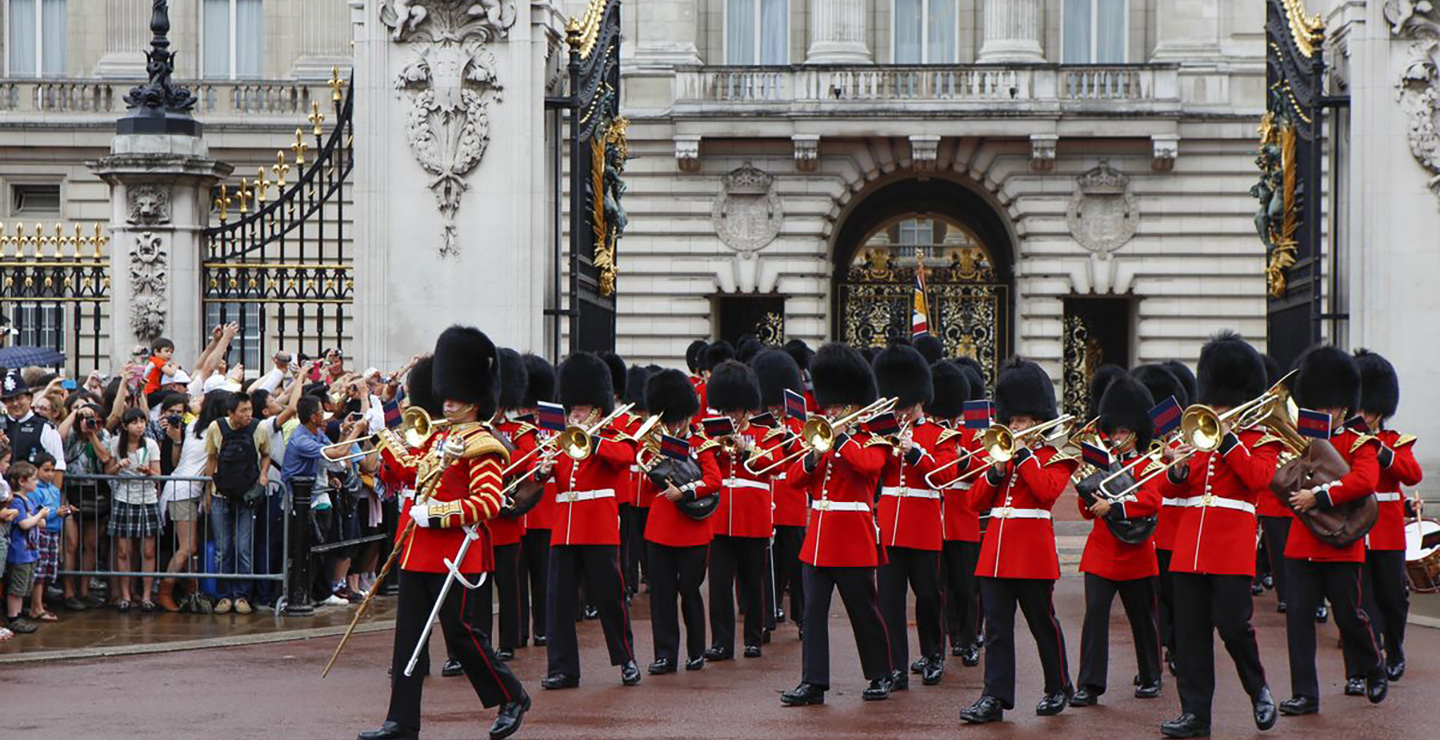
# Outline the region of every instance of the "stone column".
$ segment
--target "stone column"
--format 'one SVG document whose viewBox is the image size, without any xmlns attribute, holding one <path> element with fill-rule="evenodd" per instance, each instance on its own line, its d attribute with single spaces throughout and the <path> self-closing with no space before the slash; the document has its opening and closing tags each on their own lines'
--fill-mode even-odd
<svg viewBox="0 0 1440 740">
<path fill-rule="evenodd" d="M 1043 12 L 1040 0 L 984 0 L 984 42 L 977 59 L 978 63 L 1040 63 L 1045 61 L 1043 48 L 1040 42 L 1043 25 Z"/>
<path fill-rule="evenodd" d="M 807 51 L 806 64 L 868 64 L 872 62 L 872 53 L 867 44 L 867 0 L 811 0 L 809 6 L 811 17 L 811 45 Z"/>
<path fill-rule="evenodd" d="M 1156 12 L 1157 24 L 1157 44 L 1150 60 L 1156 62 L 1182 62 L 1218 57 L 1221 52 L 1221 15 L 1223 2 L 1195 2 L 1191 0 L 1159 0 Z M 1263 33 L 1263 14 L 1260 26 L 1256 27 L 1257 32 Z"/>
<path fill-rule="evenodd" d="M 644 0 L 624 8 L 635 16 L 634 41 L 627 47 L 622 47 L 622 53 L 632 49 L 633 64 L 640 67 L 670 67 L 688 65 L 697 65 L 701 63 L 697 45 L 698 32 L 697 3 L 692 0 Z"/>
<path fill-rule="evenodd" d="M 144 49 L 149 40 L 148 28 L 150 0 L 109 0 L 104 7 L 106 51 L 94 67 L 94 76 L 101 78 L 144 78 L 146 74 Z"/>
<path fill-rule="evenodd" d="M 345 69 L 351 65 L 351 43 L 353 35 L 350 19 L 350 10 L 344 0 L 305 0 L 301 5 L 299 36 L 300 52 L 288 73 L 292 78 L 307 80 L 329 80 L 335 65 Z"/>
</svg>

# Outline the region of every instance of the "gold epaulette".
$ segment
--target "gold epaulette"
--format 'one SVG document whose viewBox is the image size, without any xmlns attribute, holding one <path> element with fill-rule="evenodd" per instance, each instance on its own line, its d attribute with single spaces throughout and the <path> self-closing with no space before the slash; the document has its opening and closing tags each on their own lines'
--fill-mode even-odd
<svg viewBox="0 0 1440 740">
<path fill-rule="evenodd" d="M 1369 434 L 1361 433 L 1357 433 L 1357 437 L 1350 451 L 1352 454 L 1357 451 L 1367 443 L 1372 441 L 1379 442 L 1379 438 Z"/>
<path fill-rule="evenodd" d="M 784 435 L 788 433 L 788 429 L 783 426 L 778 426 L 773 428 L 762 437 L 761 441 L 768 441 L 778 436 Z"/>
<path fill-rule="evenodd" d="M 893 446 L 887 438 L 877 435 L 872 435 L 862 446 L 867 447 L 880 445 Z"/>
<path fill-rule="evenodd" d="M 696 454 L 702 453 L 713 448 L 721 447 L 721 445 L 718 441 L 706 438 L 702 441 L 696 449 Z"/>
<path fill-rule="evenodd" d="M 942 444 L 953 438 L 963 437 L 963 432 L 961 431 L 949 429 L 945 429 L 937 438 L 937 444 Z"/>
<path fill-rule="evenodd" d="M 1270 434 L 1266 434 L 1253 445 L 1255 447 L 1260 447 L 1269 444 L 1285 444 L 1285 440 L 1281 437 Z"/>
<path fill-rule="evenodd" d="M 527 434 L 534 432 L 538 432 L 538 428 L 526 422 L 520 422 L 512 437 L 517 439 Z"/>
<path fill-rule="evenodd" d="M 508 462 L 510 458 L 510 452 L 499 439 L 482 426 L 477 424 L 473 426 L 463 425 L 455 430 L 461 435 L 465 443 L 465 451 L 461 459 L 472 459 L 489 454 L 499 455 L 503 461 Z"/>
<path fill-rule="evenodd" d="M 1405 446 L 1413 444 L 1419 439 L 1415 435 L 1401 434 L 1397 439 L 1393 447 L 1395 450 Z"/>
</svg>

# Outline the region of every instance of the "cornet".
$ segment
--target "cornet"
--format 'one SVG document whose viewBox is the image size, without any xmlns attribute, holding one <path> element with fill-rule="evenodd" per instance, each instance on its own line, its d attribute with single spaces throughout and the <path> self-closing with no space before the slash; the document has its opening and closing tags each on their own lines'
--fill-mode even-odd
<svg viewBox="0 0 1440 740">
<path fill-rule="evenodd" d="M 788 463 L 811 451 L 822 454 L 828 451 L 833 445 L 835 437 L 835 429 L 857 423 L 862 423 L 878 415 L 893 410 L 898 398 L 884 398 L 876 401 L 836 421 L 832 422 L 823 416 L 813 415 L 806 420 L 798 437 L 801 442 L 801 448 L 758 471 L 754 470 L 749 466 L 753 460 L 746 461 L 746 468 L 752 475 L 763 476 L 775 468 Z"/>
<path fill-rule="evenodd" d="M 588 428 L 584 428 L 577 425 L 569 425 L 561 432 L 552 438 L 554 445 L 562 452 L 574 460 L 579 461 L 586 459 L 593 453 L 594 447 L 593 436 L 621 415 L 629 411 L 636 404 L 630 403 L 617 408 L 608 415 Z"/>
<path fill-rule="evenodd" d="M 1040 433 L 1062 428 L 1061 433 L 1052 436 L 1058 437 L 1069 433 L 1075 422 L 1075 416 L 1066 414 L 1050 421 L 1028 428 L 1019 432 L 1013 432 L 1005 425 L 994 423 L 987 428 L 982 437 L 982 448 L 986 454 L 984 465 L 951 482 L 951 486 L 964 482 L 986 470 L 995 462 L 1007 462 L 1014 457 L 1019 448 L 1021 441 Z M 1046 435 L 1043 439 L 1051 439 L 1052 435 Z"/>
<path fill-rule="evenodd" d="M 424 446 L 437 430 L 448 426 L 451 422 L 443 419 L 433 421 L 426 410 L 417 406 L 412 406 L 405 409 L 402 415 L 402 423 L 399 433 L 406 446 L 412 449 L 418 449 Z M 359 442 L 367 441 L 377 444 L 375 448 L 336 459 L 334 463 L 360 459 L 379 452 L 384 448 L 384 435 L 394 433 L 389 429 L 360 440 L 330 444 L 321 448 L 322 452 L 339 448 L 347 448 Z"/>
</svg>

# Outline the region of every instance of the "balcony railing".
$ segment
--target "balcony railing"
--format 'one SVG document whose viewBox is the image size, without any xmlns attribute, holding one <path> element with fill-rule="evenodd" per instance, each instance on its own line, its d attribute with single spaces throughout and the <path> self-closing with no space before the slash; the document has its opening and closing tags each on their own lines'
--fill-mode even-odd
<svg viewBox="0 0 1440 740">
<path fill-rule="evenodd" d="M 197 115 L 219 118 L 246 116 L 290 116 L 307 114 L 313 99 L 329 105 L 331 90 L 322 82 L 270 81 L 229 81 L 202 80 L 177 82 L 194 91 L 199 99 L 194 111 Z M 126 110 L 124 95 L 139 82 L 132 80 L 31 79 L 2 79 L 0 83 L 0 116 L 15 114 L 121 114 Z"/>
</svg>

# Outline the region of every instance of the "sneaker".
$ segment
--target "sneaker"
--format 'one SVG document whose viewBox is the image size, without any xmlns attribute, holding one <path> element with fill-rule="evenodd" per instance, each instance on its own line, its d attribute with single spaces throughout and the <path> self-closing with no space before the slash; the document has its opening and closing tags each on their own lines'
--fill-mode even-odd
<svg viewBox="0 0 1440 740">
<path fill-rule="evenodd" d="M 317 606 L 347 606 L 351 603 L 347 599 L 343 598 L 336 594 L 332 593 L 332 595 L 326 599 L 318 603 Z"/>
<path fill-rule="evenodd" d="M 214 604 L 213 614 L 226 614 L 230 612 L 232 608 L 232 601 L 228 598 L 222 598 Z"/>
<path fill-rule="evenodd" d="M 30 634 L 35 632 L 39 629 L 37 625 L 22 617 L 13 620 L 9 622 L 8 627 L 14 634 Z"/>
<path fill-rule="evenodd" d="M 253 609 L 245 597 L 235 599 L 233 603 L 233 608 L 236 614 L 247 615 L 252 613 Z"/>
</svg>

